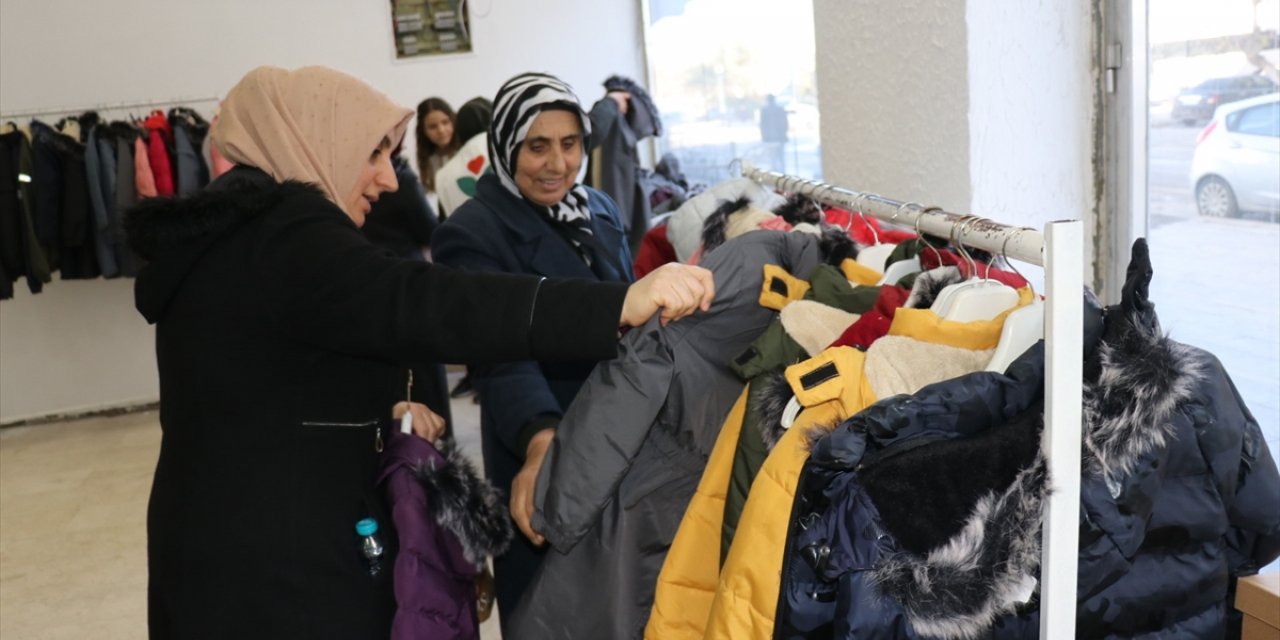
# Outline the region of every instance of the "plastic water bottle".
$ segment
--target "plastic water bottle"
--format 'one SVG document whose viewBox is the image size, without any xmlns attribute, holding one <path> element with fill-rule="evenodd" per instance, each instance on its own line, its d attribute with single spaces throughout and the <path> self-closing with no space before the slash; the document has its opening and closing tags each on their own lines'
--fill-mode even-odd
<svg viewBox="0 0 1280 640">
<path fill-rule="evenodd" d="M 372 518 L 366 518 L 356 522 L 356 530 L 361 539 L 361 553 L 368 565 L 369 574 L 375 576 L 379 574 L 382 568 L 381 564 L 384 548 L 377 534 L 378 530 L 378 522 Z"/>
</svg>

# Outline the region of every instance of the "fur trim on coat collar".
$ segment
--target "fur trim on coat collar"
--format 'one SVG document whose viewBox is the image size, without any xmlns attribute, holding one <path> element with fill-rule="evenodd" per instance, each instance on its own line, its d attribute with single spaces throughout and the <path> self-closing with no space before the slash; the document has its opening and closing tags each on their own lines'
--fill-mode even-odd
<svg viewBox="0 0 1280 640">
<path fill-rule="evenodd" d="M 818 222 L 821 229 L 819 248 L 824 261 L 828 265 L 837 266 L 841 265 L 845 259 L 856 259 L 860 248 L 843 228 L 823 222 Z"/>
<path fill-rule="evenodd" d="M 922 272 L 917 277 L 904 307 L 919 309 L 929 308 L 946 286 L 962 282 L 964 279 L 959 269 L 953 266 L 945 266 Z"/>
<path fill-rule="evenodd" d="M 991 491 L 975 501 L 960 531 L 919 554 L 903 551 L 883 559 L 871 574 L 883 593 L 903 605 L 913 629 L 925 637 L 962 639 L 982 637 L 996 617 L 1012 611 L 1028 595 L 1038 573 L 1041 544 L 1039 530 L 1050 485 L 1043 455 L 1037 453 L 1033 463 L 1022 469 L 1008 487 Z M 1099 370 L 1097 380 L 1084 385 L 1084 474 L 1101 474 L 1116 497 L 1126 478 L 1143 458 L 1168 445 L 1173 413 L 1195 398 L 1206 373 L 1206 363 L 1196 350 L 1172 341 L 1162 333 L 1153 312 L 1113 313 L 1107 320 L 1106 338 L 1098 346 Z M 885 512 L 910 497 L 909 492 L 896 499 L 876 499 L 887 522 L 890 518 Z"/>
<path fill-rule="evenodd" d="M 1137 462 L 1152 452 L 1165 447 L 1171 428 L 1170 418 L 1179 406 L 1190 400 L 1206 374 L 1206 363 L 1194 348 L 1172 341 L 1163 333 L 1153 312 L 1140 313 L 1113 313 L 1107 319 L 1106 335 L 1097 352 L 1099 371 L 1096 381 L 1085 385 L 1083 393 L 1084 433 L 1084 456 L 1082 462 L 1085 472 L 1103 475 L 1114 497 L 1119 496 L 1119 487 L 1124 477 L 1133 471 Z"/>
<path fill-rule="evenodd" d="M 267 212 L 288 199 L 299 197 L 316 197 L 329 202 L 317 186 L 297 181 L 278 182 L 256 169 L 241 167 L 231 171 L 205 189 L 184 197 L 146 198 L 124 214 L 124 226 L 130 247 L 145 259 L 153 260 L 170 249 L 180 248 L 225 231 L 250 218 Z"/>
<path fill-rule="evenodd" d="M 799 194 L 791 194 L 784 203 L 774 208 L 773 212 L 792 225 L 807 223 L 817 224 L 823 221 L 823 213 L 813 199 L 807 196 Z"/>
<path fill-rule="evenodd" d="M 766 451 L 771 451 L 786 431 L 781 425 L 781 419 L 785 408 L 793 393 L 783 372 L 766 373 L 751 382 L 753 386 L 758 386 L 758 390 L 754 395 L 751 408 L 757 419 L 757 427 L 760 431 Z"/>
<path fill-rule="evenodd" d="M 735 200 L 724 201 L 711 212 L 703 221 L 702 238 L 702 246 L 704 256 L 727 241 L 726 230 L 729 216 L 745 208 L 752 203 L 748 197 L 741 197 Z"/>
<path fill-rule="evenodd" d="M 439 467 L 425 462 L 414 467 L 413 473 L 427 491 L 429 511 L 436 524 L 452 532 L 460 542 L 467 560 L 477 564 L 483 563 L 487 556 L 503 554 L 514 536 L 508 510 L 500 492 L 479 475 L 471 462 L 455 446 L 442 450 L 446 461 Z"/>
<path fill-rule="evenodd" d="M 897 553 L 880 562 L 872 571 L 871 578 L 881 591 L 901 603 L 913 629 L 923 637 L 957 639 L 981 638 L 998 616 L 1013 611 L 1017 604 L 1028 599 L 1036 585 L 1041 552 L 1040 535 L 1044 502 L 1049 493 L 1048 471 L 1043 455 L 1037 454 L 1033 464 L 1019 473 L 1014 482 L 1003 491 L 991 491 L 977 501 L 959 533 L 945 544 L 922 555 Z"/>
<path fill-rule="evenodd" d="M 787 405 L 794 395 L 784 372 L 761 374 L 751 385 L 760 387 L 758 393 L 753 394 L 751 407 L 757 419 L 756 427 L 760 432 L 766 451 L 770 453 L 788 429 L 782 426 L 782 416 Z M 829 422 L 810 424 L 805 434 L 804 446 L 807 450 L 817 441 L 830 434 L 839 425 L 839 421 L 833 417 Z"/>
</svg>

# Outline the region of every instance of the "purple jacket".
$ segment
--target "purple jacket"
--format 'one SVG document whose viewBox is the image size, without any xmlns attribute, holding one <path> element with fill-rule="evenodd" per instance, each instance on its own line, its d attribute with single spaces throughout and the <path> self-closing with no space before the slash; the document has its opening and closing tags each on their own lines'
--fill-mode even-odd
<svg viewBox="0 0 1280 640">
<path fill-rule="evenodd" d="M 477 474 L 471 463 L 457 449 L 440 451 L 422 439 L 393 431 L 382 454 L 378 484 L 385 489 L 399 541 L 399 553 L 394 562 L 394 591 L 397 607 L 392 626 L 391 639 L 432 638 L 479 639 L 476 605 L 475 579 L 486 557 L 504 552 L 513 537 L 509 514 L 498 492 Z"/>
</svg>

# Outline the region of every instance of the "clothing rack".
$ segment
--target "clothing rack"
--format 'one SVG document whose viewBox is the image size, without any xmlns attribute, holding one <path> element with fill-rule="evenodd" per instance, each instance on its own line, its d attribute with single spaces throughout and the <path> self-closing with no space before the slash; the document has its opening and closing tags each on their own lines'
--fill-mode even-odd
<svg viewBox="0 0 1280 640">
<path fill-rule="evenodd" d="M 1046 284 L 1045 335 L 1045 421 L 1042 448 L 1050 470 L 1051 490 L 1043 524 L 1040 587 L 1040 638 L 1070 640 L 1075 636 L 1080 487 L 1083 362 L 1083 226 L 1079 219 L 1049 222 L 1042 231 L 1007 225 L 857 191 L 761 169 L 741 162 L 743 176 L 780 191 L 804 195 L 816 201 L 939 236 L 959 240 L 965 245 L 1044 267 Z"/>
<path fill-rule="evenodd" d="M 161 100 L 149 100 L 114 103 L 103 103 L 85 106 L 71 107 L 42 108 L 0 113 L 0 120 L 4 120 L 42 116 L 83 113 L 89 111 L 110 111 L 167 106 L 177 106 L 198 103 L 217 102 L 222 99 L 216 95 L 211 97 L 177 98 Z"/>
</svg>

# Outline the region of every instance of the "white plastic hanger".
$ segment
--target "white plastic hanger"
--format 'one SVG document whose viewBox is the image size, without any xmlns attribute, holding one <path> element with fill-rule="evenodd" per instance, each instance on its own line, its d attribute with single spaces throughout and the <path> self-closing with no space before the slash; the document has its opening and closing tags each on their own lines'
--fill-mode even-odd
<svg viewBox="0 0 1280 640">
<path fill-rule="evenodd" d="M 858 192 L 856 204 L 858 208 L 857 215 L 861 218 L 873 236 L 873 244 L 860 250 L 856 259 L 859 264 L 870 268 L 882 273 L 886 270 L 886 260 L 896 247 L 896 244 L 888 244 L 882 243 L 876 229 L 862 211 L 862 202 L 866 195 L 866 192 Z M 850 219 L 852 223 L 852 214 Z"/>
<path fill-rule="evenodd" d="M 881 279 L 877 285 L 894 285 L 905 276 L 922 271 L 922 266 L 918 256 L 895 262 L 887 266 Z"/>
<path fill-rule="evenodd" d="M 902 278 L 912 273 L 916 273 L 922 271 L 922 265 L 917 255 L 913 257 L 895 262 L 884 267 L 882 279 L 876 284 L 880 286 L 887 285 L 895 285 Z M 922 206 L 917 203 L 902 203 L 891 217 L 891 222 L 895 220 L 905 207 L 913 205 L 917 207 Z M 923 242 L 923 236 L 919 230 L 919 216 L 916 221 L 916 234 Z"/>
<path fill-rule="evenodd" d="M 986 265 L 987 271 L 985 277 L 979 278 L 977 264 L 963 244 L 963 233 L 971 224 L 984 219 L 971 216 L 957 225 L 954 231 L 959 232 L 961 237 L 957 240 L 953 234 L 953 243 L 964 259 L 969 263 L 970 271 L 973 276 L 970 280 L 945 287 L 933 304 L 930 309 L 948 321 L 967 322 L 993 319 L 1002 313 L 1017 305 L 1020 300 L 1018 292 L 1009 286 L 989 278 L 990 264 Z"/>
<path fill-rule="evenodd" d="M 804 408 L 798 400 L 797 396 L 793 395 L 789 400 L 784 408 L 783 412 L 780 419 L 780 426 L 784 429 L 788 429 L 793 425 L 799 414 Z"/>
<path fill-rule="evenodd" d="M 862 265 L 883 273 L 887 268 L 885 263 L 890 254 L 894 251 L 897 245 L 890 243 L 877 243 L 860 251 L 857 257 L 857 262 Z"/>
<path fill-rule="evenodd" d="M 1028 305 L 1011 312 L 1005 319 L 999 341 L 986 370 L 993 372 L 1005 372 L 1010 364 L 1019 357 L 1029 348 L 1044 336 L 1044 317 L 1045 305 L 1034 292 L 1034 288 L 1028 279 L 1028 285 L 1032 292 L 1032 302 Z M 1005 252 L 1010 236 L 1006 237 L 1000 253 L 1005 261 L 1014 272 L 1021 276 L 1017 269 L 1007 258 Z"/>
<path fill-rule="evenodd" d="M 955 293 L 976 278 L 976 262 L 971 261 L 970 257 L 962 243 L 957 243 L 957 233 L 966 225 L 970 224 L 975 216 L 966 216 L 953 226 L 949 235 L 949 242 L 963 261 L 969 265 L 969 278 L 946 286 L 939 292 L 931 305 L 931 311 L 940 316 L 944 315 L 950 307 L 950 301 Z M 962 267 L 961 274 L 965 271 Z"/>
</svg>

